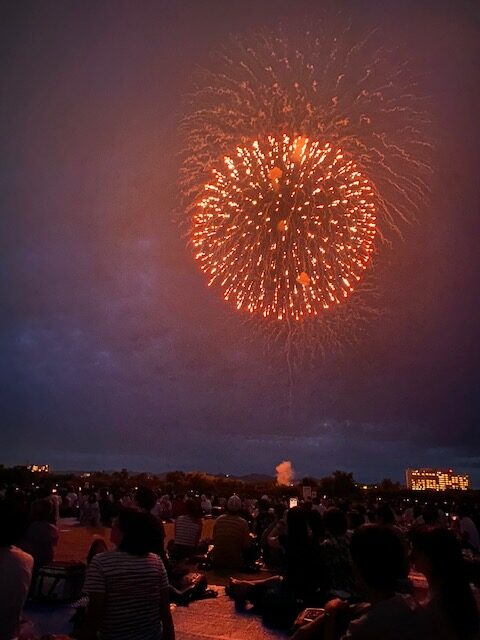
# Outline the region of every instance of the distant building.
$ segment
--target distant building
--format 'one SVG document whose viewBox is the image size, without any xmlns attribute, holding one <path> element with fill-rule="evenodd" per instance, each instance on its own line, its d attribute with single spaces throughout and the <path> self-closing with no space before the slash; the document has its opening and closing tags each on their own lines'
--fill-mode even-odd
<svg viewBox="0 0 480 640">
<path fill-rule="evenodd" d="M 409 469 L 406 470 L 406 480 L 407 488 L 411 490 L 432 490 L 436 491 L 457 490 L 468 490 L 470 487 L 470 476 L 465 474 L 458 474 L 451 469 L 446 470 L 432 469 Z"/>
<path fill-rule="evenodd" d="M 33 473 L 34 472 L 45 473 L 49 473 L 49 466 L 50 465 L 47 464 L 43 465 L 30 465 L 26 468 Z"/>
</svg>

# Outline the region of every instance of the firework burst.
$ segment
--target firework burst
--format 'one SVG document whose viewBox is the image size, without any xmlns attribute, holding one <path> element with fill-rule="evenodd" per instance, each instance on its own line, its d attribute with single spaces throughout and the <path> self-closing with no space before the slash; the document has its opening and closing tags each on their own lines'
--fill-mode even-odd
<svg viewBox="0 0 480 640">
<path fill-rule="evenodd" d="M 345 300 L 362 276 L 371 258 L 375 233 L 375 193 L 368 179 L 361 174 L 353 160 L 345 158 L 341 150 L 299 137 L 291 139 L 285 134 L 278 140 L 270 136 L 264 148 L 255 140 L 250 148 L 238 147 L 234 158 L 225 157 L 223 169 L 213 169 L 214 180 L 207 185 L 193 220 L 192 241 L 202 268 L 210 277 L 209 284 L 219 283 L 226 301 L 231 301 L 237 309 L 247 308 L 250 313 L 260 313 L 266 318 L 272 316 L 279 320 L 289 316 L 296 320 L 316 315 Z"/>
<path fill-rule="evenodd" d="M 181 173 L 191 244 L 202 271 L 233 307 L 259 319 L 261 324 L 273 320 L 278 336 L 313 335 L 337 344 L 345 330 L 366 316 L 374 262 L 380 248 L 402 234 L 402 225 L 418 216 L 427 191 L 430 146 L 425 133 L 429 117 L 406 62 L 396 63 L 394 53 L 375 45 L 374 33 L 356 42 L 349 27 L 333 38 L 327 33 L 308 31 L 293 39 L 279 33 L 270 37 L 256 36 L 249 45 L 233 40 L 229 52 L 217 56 L 213 71 L 204 72 L 192 101 L 193 109 L 183 122 L 187 151 Z"/>
</svg>

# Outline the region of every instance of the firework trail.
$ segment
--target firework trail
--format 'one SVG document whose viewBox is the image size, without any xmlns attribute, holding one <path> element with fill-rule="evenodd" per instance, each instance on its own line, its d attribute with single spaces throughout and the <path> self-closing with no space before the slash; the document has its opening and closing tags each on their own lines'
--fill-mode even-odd
<svg viewBox="0 0 480 640">
<path fill-rule="evenodd" d="M 418 217 L 428 189 L 430 143 L 427 138 L 428 113 L 406 62 L 395 63 L 395 52 L 376 45 L 378 34 L 373 33 L 352 44 L 353 32 L 348 26 L 336 37 L 311 30 L 289 39 L 281 31 L 269 37 L 257 35 L 247 44 L 233 39 L 227 52 L 217 56 L 211 70 L 203 72 L 192 98 L 192 110 L 182 123 L 187 147 L 182 170 L 182 184 L 190 244 L 209 285 L 218 289 L 225 301 L 238 311 L 245 311 L 271 339 L 282 341 L 287 352 L 341 347 L 353 339 L 375 309 L 370 293 L 375 289 L 373 263 L 384 246 L 402 234 L 402 226 Z"/>
</svg>

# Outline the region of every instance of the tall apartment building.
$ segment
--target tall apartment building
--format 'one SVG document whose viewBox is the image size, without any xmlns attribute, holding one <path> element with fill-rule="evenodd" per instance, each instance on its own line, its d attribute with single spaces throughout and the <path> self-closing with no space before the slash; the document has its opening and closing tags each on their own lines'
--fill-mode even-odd
<svg viewBox="0 0 480 640">
<path fill-rule="evenodd" d="M 406 480 L 407 488 L 413 490 L 432 490 L 436 491 L 457 490 L 468 490 L 470 487 L 470 476 L 465 474 L 459 474 L 450 469 L 446 470 L 434 469 L 414 469 L 410 468 L 406 470 Z"/>
</svg>

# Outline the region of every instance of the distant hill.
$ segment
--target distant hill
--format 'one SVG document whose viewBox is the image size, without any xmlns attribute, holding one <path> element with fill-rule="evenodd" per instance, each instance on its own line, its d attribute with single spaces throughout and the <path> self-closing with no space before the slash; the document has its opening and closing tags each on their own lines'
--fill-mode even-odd
<svg viewBox="0 0 480 640">
<path fill-rule="evenodd" d="M 274 477 L 264 474 L 259 474 L 253 473 L 248 475 L 240 476 L 236 476 L 236 478 L 242 481 L 247 482 L 272 482 L 276 479 Z"/>
<path fill-rule="evenodd" d="M 273 482 L 276 477 L 265 474 L 253 473 L 239 476 L 231 474 L 208 474 L 214 477 L 223 478 L 227 477 L 233 479 L 240 480 L 244 482 Z M 119 469 L 113 470 L 100 470 L 102 471 L 88 469 L 90 470 L 54 470 L 53 473 L 60 475 L 71 475 L 80 476 L 87 473 L 93 474 L 98 472 L 110 475 L 114 473 L 118 473 Z M 169 472 L 141 472 L 128 470 L 129 477 L 134 477 L 143 473 L 147 473 L 155 476 L 161 481 L 165 480 Z M 200 471 L 188 472 L 188 471 L 184 473 L 205 473 Z"/>
</svg>

